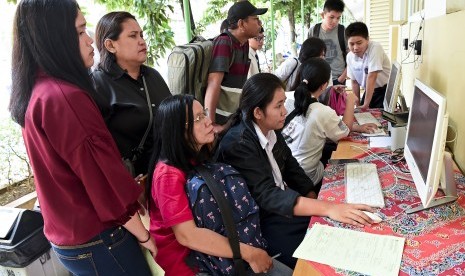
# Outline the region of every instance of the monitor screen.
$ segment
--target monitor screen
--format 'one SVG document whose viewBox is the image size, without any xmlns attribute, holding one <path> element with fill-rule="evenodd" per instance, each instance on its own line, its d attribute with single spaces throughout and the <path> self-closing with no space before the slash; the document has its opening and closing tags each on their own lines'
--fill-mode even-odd
<svg viewBox="0 0 465 276">
<path fill-rule="evenodd" d="M 417 86 L 415 88 L 413 101 L 410 120 L 412 120 L 409 129 L 409 135 L 406 141 L 409 147 L 413 157 L 417 162 L 418 168 L 424 182 L 426 182 L 430 161 L 436 125 L 436 121 L 438 118 L 438 108 L 440 107 Z"/>
<path fill-rule="evenodd" d="M 396 109 L 398 94 L 399 94 L 400 76 L 401 68 L 400 64 L 394 61 L 391 67 L 390 76 L 388 80 L 385 96 L 384 103 L 384 110 L 390 112 L 390 113 L 394 113 Z"/>
<path fill-rule="evenodd" d="M 416 80 L 414 90 L 413 98 L 407 128 L 407 134 L 404 152 L 406 160 L 419 195 L 424 207 L 434 197 L 439 185 L 439 180 L 442 168 L 447 126 L 446 101 L 444 97 L 418 80 Z"/>
</svg>

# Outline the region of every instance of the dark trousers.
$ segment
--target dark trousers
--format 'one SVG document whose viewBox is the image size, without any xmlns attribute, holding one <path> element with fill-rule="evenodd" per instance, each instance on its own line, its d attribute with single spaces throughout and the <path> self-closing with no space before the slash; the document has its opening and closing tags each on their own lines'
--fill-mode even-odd
<svg viewBox="0 0 465 276">
<path fill-rule="evenodd" d="M 329 159 L 331 159 L 331 156 L 334 150 L 335 152 L 337 148 L 337 144 L 331 140 L 329 139 L 327 139 L 323 149 L 322 151 L 322 155 L 320 159 L 320 160 L 325 168 L 328 163 Z"/>
<path fill-rule="evenodd" d="M 308 228 L 310 220 L 310 217 L 298 217 L 288 218 L 278 215 L 271 215 L 261 219 L 262 234 L 268 243 L 267 251 L 270 256 L 273 256 L 279 253 L 282 253 L 277 259 L 289 267 L 294 269 L 297 259 L 291 256 L 300 244 L 304 238 Z"/>
<path fill-rule="evenodd" d="M 374 89 L 374 92 L 371 101 L 369 105 L 369 108 L 383 108 L 384 106 L 384 104 L 383 103 L 386 91 L 387 85 L 382 86 L 384 87 L 379 87 Z M 366 93 L 364 93 L 361 100 L 361 105 L 365 104 L 364 103 Z"/>
</svg>

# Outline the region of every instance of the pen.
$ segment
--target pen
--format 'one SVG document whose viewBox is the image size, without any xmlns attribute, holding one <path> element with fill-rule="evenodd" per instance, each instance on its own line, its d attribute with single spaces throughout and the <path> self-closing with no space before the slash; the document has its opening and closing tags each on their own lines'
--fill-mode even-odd
<svg viewBox="0 0 465 276">
<path fill-rule="evenodd" d="M 274 259 L 278 257 L 281 256 L 281 253 L 279 253 L 275 255 L 270 258 Z"/>
</svg>

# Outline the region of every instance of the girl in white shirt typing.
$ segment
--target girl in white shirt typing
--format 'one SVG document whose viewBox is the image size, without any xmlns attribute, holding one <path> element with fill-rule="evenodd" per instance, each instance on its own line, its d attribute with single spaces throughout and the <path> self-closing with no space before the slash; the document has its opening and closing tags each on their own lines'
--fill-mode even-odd
<svg viewBox="0 0 465 276">
<path fill-rule="evenodd" d="M 347 136 L 352 131 L 371 133 L 378 127 L 374 124 L 354 125 L 354 108 L 357 98 L 351 91 L 341 93 L 347 93 L 346 108 L 342 119 L 337 115 L 335 111 L 328 106 L 319 103 L 317 99 L 326 89 L 331 71 L 329 64 L 324 60 L 320 58 L 311 58 L 302 64 L 299 84 L 294 93 L 294 110 L 287 116 L 285 126 L 282 131 L 284 137 L 294 156 L 306 173 L 312 180 L 314 184 L 319 184 L 322 179 L 324 167 L 320 160 L 325 143 L 327 138 L 335 142 Z"/>
</svg>

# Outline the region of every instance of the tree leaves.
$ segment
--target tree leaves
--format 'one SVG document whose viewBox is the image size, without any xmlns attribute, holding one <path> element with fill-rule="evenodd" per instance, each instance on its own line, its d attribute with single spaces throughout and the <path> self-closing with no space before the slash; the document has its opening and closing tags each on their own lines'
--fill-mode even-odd
<svg viewBox="0 0 465 276">
<path fill-rule="evenodd" d="M 165 0 L 134 0 L 130 1 L 124 0 L 96 0 L 97 3 L 103 4 L 110 10 L 124 10 L 130 12 L 136 17 L 144 32 L 144 37 L 148 45 L 147 58 L 147 64 L 153 66 L 157 61 L 159 59 L 164 56 L 167 51 L 172 49 L 175 45 L 174 38 L 174 34 L 169 24 L 170 21 L 168 12 L 173 12 L 174 8 L 172 4 L 175 1 Z"/>
</svg>

